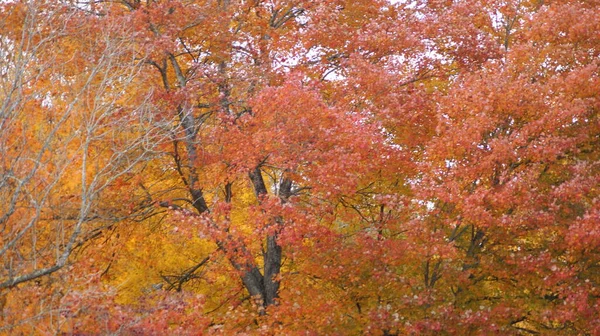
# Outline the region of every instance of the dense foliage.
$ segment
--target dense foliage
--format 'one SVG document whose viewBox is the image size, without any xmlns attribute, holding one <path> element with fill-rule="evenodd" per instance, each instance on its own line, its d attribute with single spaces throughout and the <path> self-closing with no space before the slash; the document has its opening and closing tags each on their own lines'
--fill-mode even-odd
<svg viewBox="0 0 600 336">
<path fill-rule="evenodd" d="M 0 144 L 0 334 L 21 334 L 311 334 L 600 335 L 600 1 L 497 1 L 257 0 L 25 0 L 0 2 Z"/>
</svg>

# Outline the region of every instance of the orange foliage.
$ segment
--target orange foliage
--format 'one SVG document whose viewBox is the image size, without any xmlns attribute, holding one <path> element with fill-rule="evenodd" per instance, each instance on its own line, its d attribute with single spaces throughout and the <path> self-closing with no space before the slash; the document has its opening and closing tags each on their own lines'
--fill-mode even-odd
<svg viewBox="0 0 600 336">
<path fill-rule="evenodd" d="M 600 63 L 600 4 L 596 1 L 270 1 L 122 0 L 118 1 L 42 1 L 0 4 L 0 54 L 7 60 L 0 68 L 0 232 L 0 333 L 169 334 L 359 334 L 390 335 L 429 334 L 599 334 L 600 190 Z"/>
</svg>

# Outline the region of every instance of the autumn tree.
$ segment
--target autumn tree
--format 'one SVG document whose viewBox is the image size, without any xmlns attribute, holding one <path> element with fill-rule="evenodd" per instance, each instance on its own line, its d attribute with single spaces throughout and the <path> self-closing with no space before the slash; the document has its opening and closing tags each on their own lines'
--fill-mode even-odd
<svg viewBox="0 0 600 336">
<path fill-rule="evenodd" d="M 156 88 L 155 102 L 161 111 L 156 119 L 175 121 L 168 165 L 178 175 L 187 194 L 158 198 L 159 204 L 193 220 L 198 230 L 208 237 L 227 258 L 249 294 L 265 307 L 275 303 L 280 288 L 279 275 L 282 264 L 282 240 L 295 228 L 323 222 L 320 207 L 330 208 L 333 200 L 361 189 L 364 176 L 371 174 L 384 156 L 380 148 L 384 138 L 367 113 L 347 108 L 346 101 L 341 104 L 322 96 L 328 88 L 321 81 L 337 70 L 339 59 L 349 58 L 349 52 L 326 45 L 335 41 L 321 41 L 323 20 L 317 12 L 333 10 L 341 21 L 355 21 L 334 4 L 290 3 L 168 2 L 134 3 L 124 2 L 119 6 L 111 5 L 97 11 L 111 15 L 128 17 L 138 30 L 136 38 L 141 55 L 147 64 L 146 77 Z M 254 204 L 237 204 L 234 195 L 242 195 L 250 191 L 257 197 Z M 295 203 L 317 201 L 311 210 Z M 391 23 L 397 12 L 380 16 Z M 281 212 L 285 210 L 299 213 L 288 219 Z M 363 8 L 358 6 L 349 15 L 358 15 Z M 307 29 L 306 21 L 316 21 L 314 27 Z M 300 40 L 299 51 L 289 52 Z M 361 28 L 361 22 L 352 22 L 354 29 Z M 287 243 L 298 244 L 302 235 Z M 381 15 L 374 11 L 370 15 L 376 17 Z"/>
<path fill-rule="evenodd" d="M 420 273 L 421 282 L 414 294 L 423 312 L 404 331 L 442 330 L 452 333 L 597 334 L 598 294 L 595 272 L 597 245 L 590 223 L 596 221 L 598 208 L 598 38 L 593 33 L 597 28 L 597 3 L 563 2 L 480 2 L 474 3 L 434 3 L 421 7 L 429 29 L 434 31 L 432 49 L 449 76 L 430 96 L 435 105 L 428 105 L 435 123 L 428 140 L 416 147 L 414 159 L 419 171 L 412 180 L 414 217 L 406 228 L 414 260 L 421 260 Z M 399 119 L 400 128 L 406 121 Z"/>
<path fill-rule="evenodd" d="M 117 202 L 109 203 L 103 197 L 116 180 L 133 171 L 150 157 L 159 135 L 147 121 L 151 106 L 145 96 L 124 96 L 122 92 L 135 83 L 140 64 L 133 55 L 128 41 L 115 39 L 116 32 L 124 29 L 113 22 L 93 22 L 79 10 L 60 3 L 36 1 L 2 4 L 0 26 L 2 33 L 0 52 L 3 58 L 0 83 L 0 194 L 3 201 L 0 208 L 1 245 L 0 290 L 3 321 L 9 323 L 7 328 L 18 325 L 21 317 L 29 318 L 31 313 L 42 319 L 53 311 L 29 311 L 28 303 L 54 299 L 52 283 L 69 273 L 64 272 L 48 281 L 48 276 L 65 269 L 71 269 L 72 253 L 131 213 L 131 209 L 116 208 Z"/>
</svg>

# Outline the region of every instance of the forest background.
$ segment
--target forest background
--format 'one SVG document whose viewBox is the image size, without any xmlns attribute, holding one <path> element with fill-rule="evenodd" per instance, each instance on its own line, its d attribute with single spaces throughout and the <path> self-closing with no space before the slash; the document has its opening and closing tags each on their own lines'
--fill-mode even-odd
<svg viewBox="0 0 600 336">
<path fill-rule="evenodd" d="M 1 2 L 0 6 L 0 334 L 30 334 L 325 334 L 600 335 L 600 2 L 580 0 L 417 0 L 413 1 L 277 0 L 26 0 Z"/>
</svg>

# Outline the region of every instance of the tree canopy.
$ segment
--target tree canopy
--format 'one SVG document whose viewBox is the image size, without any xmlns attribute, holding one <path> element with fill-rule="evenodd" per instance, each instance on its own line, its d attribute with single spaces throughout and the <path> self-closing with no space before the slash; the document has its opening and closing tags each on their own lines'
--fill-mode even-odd
<svg viewBox="0 0 600 336">
<path fill-rule="evenodd" d="M 0 2 L 0 146 L 0 334 L 174 334 L 493 335 L 594 335 L 600 330 L 600 1 L 535 1 L 230 0 L 35 0 Z"/>
</svg>

